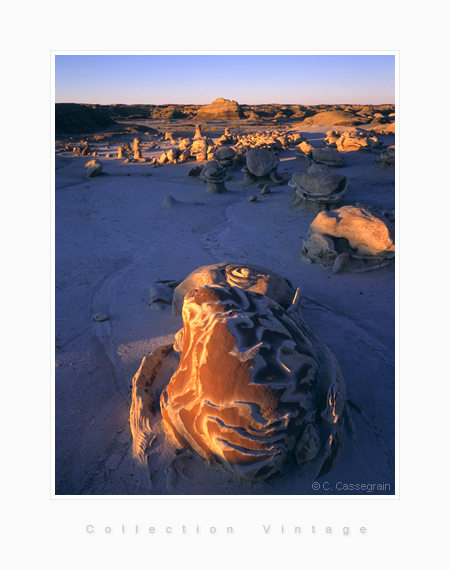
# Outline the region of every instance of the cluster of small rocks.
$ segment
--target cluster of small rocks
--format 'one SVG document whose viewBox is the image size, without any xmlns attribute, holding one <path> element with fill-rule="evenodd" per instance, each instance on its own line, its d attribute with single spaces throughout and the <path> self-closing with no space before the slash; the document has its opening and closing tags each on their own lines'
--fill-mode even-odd
<svg viewBox="0 0 450 570">
<path fill-rule="evenodd" d="M 342 133 L 333 130 L 326 132 L 326 138 L 323 140 L 328 147 L 335 148 L 341 152 L 357 151 L 358 150 L 370 152 L 374 149 L 381 148 L 382 144 L 375 135 L 371 136 L 365 133 L 359 131 L 351 132 L 347 131 Z"/>
<path fill-rule="evenodd" d="M 237 140 L 238 138 L 237 146 L 243 151 L 247 151 L 254 148 L 263 148 L 277 152 L 283 151 L 304 141 L 304 139 L 300 133 L 288 133 L 275 130 L 272 131 L 268 130 L 242 135 L 238 135 Z"/>
<path fill-rule="evenodd" d="M 87 140 L 81 140 L 79 144 L 65 143 L 57 143 L 56 148 L 56 152 L 60 153 L 65 152 L 71 152 L 75 154 L 75 156 L 97 156 L 99 149 L 97 148 L 92 148 Z"/>
</svg>

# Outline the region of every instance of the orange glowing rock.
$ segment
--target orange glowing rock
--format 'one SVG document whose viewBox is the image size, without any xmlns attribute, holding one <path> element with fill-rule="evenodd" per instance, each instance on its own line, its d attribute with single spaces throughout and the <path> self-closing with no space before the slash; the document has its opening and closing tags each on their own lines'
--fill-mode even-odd
<svg viewBox="0 0 450 570">
<path fill-rule="evenodd" d="M 85 164 L 85 168 L 87 169 L 87 176 L 90 178 L 97 176 L 101 173 L 103 169 L 103 165 L 99 160 L 95 159 L 92 160 Z"/>
<path fill-rule="evenodd" d="M 175 288 L 172 305 L 174 315 L 181 315 L 184 297 L 192 290 L 202 286 L 225 285 L 235 286 L 242 289 L 259 293 L 268 296 L 287 309 L 292 302 L 296 292 L 289 281 L 280 275 L 265 268 L 251 265 L 245 265 L 227 262 L 200 267 L 194 271 Z"/>
<path fill-rule="evenodd" d="M 192 291 L 184 298 L 183 313 L 184 328 L 177 335 L 174 349 L 181 352 L 179 365 L 161 395 L 160 406 L 165 426 L 180 445 L 197 453 L 212 467 L 225 469 L 236 477 L 248 480 L 264 480 L 280 472 L 292 457 L 301 467 L 308 463 L 314 475 L 328 471 L 335 461 L 341 442 L 346 406 L 345 385 L 338 365 L 334 357 L 295 310 L 286 310 L 266 296 L 234 287 L 206 286 Z"/>
<path fill-rule="evenodd" d="M 345 269 L 359 272 L 384 267 L 395 255 L 395 229 L 392 223 L 383 215 L 367 208 L 355 206 L 344 206 L 336 210 L 320 212 L 312 222 L 308 234 L 308 240 L 303 242 L 303 256 L 313 262 L 331 268 L 338 257 L 345 253 L 350 263 Z M 343 269 L 341 257 L 340 266 L 339 270 Z"/>
</svg>

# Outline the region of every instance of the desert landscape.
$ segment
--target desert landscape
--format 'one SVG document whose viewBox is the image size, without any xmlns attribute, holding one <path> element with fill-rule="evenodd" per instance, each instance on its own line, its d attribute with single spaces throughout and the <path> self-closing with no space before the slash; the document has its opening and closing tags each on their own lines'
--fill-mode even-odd
<svg viewBox="0 0 450 570">
<path fill-rule="evenodd" d="M 207 105 L 55 104 L 55 495 L 287 495 L 394 495 L 395 487 L 395 105 L 381 105 L 250 105 L 219 97 Z"/>
</svg>

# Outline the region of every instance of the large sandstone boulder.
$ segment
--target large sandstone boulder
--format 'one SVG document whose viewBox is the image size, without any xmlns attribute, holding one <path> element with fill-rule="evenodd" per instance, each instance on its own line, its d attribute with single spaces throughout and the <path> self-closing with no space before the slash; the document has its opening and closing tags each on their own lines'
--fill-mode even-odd
<svg viewBox="0 0 450 570">
<path fill-rule="evenodd" d="M 395 230 L 390 222 L 376 212 L 354 206 L 345 206 L 333 211 L 319 213 L 310 226 L 309 234 L 318 233 L 336 238 L 346 238 L 352 248 L 362 255 L 375 255 L 383 257 L 392 257 L 395 253 Z"/>
<path fill-rule="evenodd" d="M 307 261 L 313 262 L 320 266 L 338 271 L 343 269 L 360 272 L 380 268 L 388 264 L 395 257 L 395 229 L 392 223 L 383 215 L 367 208 L 356 206 L 345 206 L 332 211 L 323 211 L 318 214 L 311 224 L 308 234 L 308 240 L 303 242 L 302 254 Z"/>
<path fill-rule="evenodd" d="M 222 120 L 231 120 L 242 119 L 244 118 L 244 114 L 241 108 L 237 102 L 222 98 L 218 98 L 209 105 L 204 106 L 197 112 L 196 119 L 209 121 Z"/>
<path fill-rule="evenodd" d="M 186 296 L 183 307 L 183 329 L 177 335 L 174 349 L 181 353 L 178 368 L 161 394 L 160 405 L 165 428 L 182 447 L 186 447 L 207 461 L 209 466 L 226 470 L 237 478 L 249 480 L 264 480 L 279 472 L 292 456 L 303 469 L 307 466 L 313 476 L 327 472 L 334 463 L 341 443 L 346 406 L 345 385 L 338 365 L 333 355 L 295 311 L 286 311 L 268 297 L 238 288 L 239 287 L 203 287 L 193 290 Z"/>
</svg>

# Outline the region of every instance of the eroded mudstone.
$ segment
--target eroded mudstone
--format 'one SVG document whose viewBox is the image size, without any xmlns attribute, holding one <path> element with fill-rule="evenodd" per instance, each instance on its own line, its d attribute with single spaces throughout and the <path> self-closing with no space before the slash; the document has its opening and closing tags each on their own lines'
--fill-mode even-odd
<svg viewBox="0 0 450 570">
<path fill-rule="evenodd" d="M 357 132 L 350 133 L 345 131 L 336 142 L 336 147 L 339 152 L 362 151 L 371 152 L 373 148 L 379 147 L 380 143 L 375 136 L 370 137 L 368 134 Z"/>
<path fill-rule="evenodd" d="M 344 195 L 347 193 L 349 184 L 348 178 L 328 170 L 319 169 L 306 172 L 298 171 L 294 172 L 288 185 L 295 190 L 292 202 L 293 204 L 306 211 L 318 212 L 322 210 L 328 210 L 334 208 Z"/>
<path fill-rule="evenodd" d="M 148 355 L 144 357 L 132 381 L 132 402 L 130 410 L 130 426 L 133 438 L 133 457 L 138 465 L 147 469 L 148 467 L 148 458 L 145 452 L 151 444 L 154 438 L 154 433 L 152 429 L 152 424 L 156 417 L 157 401 L 157 396 L 158 392 L 155 389 L 155 381 L 163 363 L 165 358 L 173 351 L 173 345 L 163 345 Z"/>
<path fill-rule="evenodd" d="M 252 184 L 258 181 L 262 181 L 271 180 L 278 184 L 284 181 L 284 177 L 280 176 L 277 170 L 280 161 L 273 153 L 272 151 L 264 148 L 256 148 L 249 150 L 246 154 L 246 166 L 241 170 L 245 173 L 244 184 Z"/>
<path fill-rule="evenodd" d="M 95 159 L 94 159 L 85 164 L 85 168 L 87 169 L 87 176 L 90 178 L 94 177 L 100 174 L 103 169 L 103 165 L 99 160 Z"/>
<path fill-rule="evenodd" d="M 383 165 L 386 166 L 394 165 L 395 163 L 395 145 L 393 145 L 388 147 L 381 153 L 380 158 Z"/>
<path fill-rule="evenodd" d="M 219 146 L 214 152 L 214 159 L 218 161 L 219 165 L 223 167 L 229 167 L 233 165 L 236 157 L 236 151 L 230 147 L 224 146 Z"/>
<path fill-rule="evenodd" d="M 309 151 L 306 157 L 306 161 L 308 166 L 312 164 L 323 164 L 332 167 L 338 167 L 343 166 L 344 162 L 343 158 L 340 152 L 336 149 L 327 147 L 328 148 L 319 148 L 313 149 Z"/>
<path fill-rule="evenodd" d="M 302 254 L 306 259 L 326 268 L 332 269 L 336 272 L 343 270 L 360 272 L 379 268 L 387 265 L 395 257 L 395 228 L 387 218 L 375 211 L 360 207 L 352 206 L 344 206 L 336 210 L 320 212 L 312 222 L 308 234 L 308 240 L 303 242 Z"/>
<path fill-rule="evenodd" d="M 229 285 L 239 287 L 245 290 L 256 292 L 271 298 L 284 307 L 289 307 L 295 295 L 295 291 L 290 282 L 280 275 L 267 269 L 251 265 L 243 265 L 230 262 L 226 262 L 218 264 L 203 266 L 192 272 L 175 290 L 172 305 L 174 315 L 180 315 L 185 297 L 190 291 L 199 287 L 216 285 L 221 286 Z"/>
<path fill-rule="evenodd" d="M 206 192 L 211 193 L 223 193 L 227 191 L 225 186 L 226 174 L 226 168 L 219 165 L 219 162 L 216 160 L 209 160 L 203 167 L 200 173 L 200 177 L 207 185 Z"/>
<path fill-rule="evenodd" d="M 340 138 L 341 137 L 341 133 L 337 131 L 333 130 L 329 130 L 331 131 L 327 131 L 326 136 L 324 140 L 324 143 L 328 145 L 330 147 L 336 148 L 337 144 L 337 142 Z"/>
<path fill-rule="evenodd" d="M 235 101 L 222 98 L 216 98 L 211 104 L 202 106 L 197 113 L 196 118 L 202 120 L 216 120 L 232 120 L 244 118 L 244 114 L 239 104 Z"/>
<path fill-rule="evenodd" d="M 195 452 L 212 467 L 223 468 L 236 477 L 248 480 L 264 480 L 279 473 L 292 456 L 300 466 L 308 465 L 314 477 L 327 472 L 334 463 L 341 443 L 346 405 L 345 386 L 338 364 L 328 348 L 317 338 L 304 320 L 294 311 L 286 311 L 274 301 L 266 296 L 236 287 L 205 286 L 189 292 L 183 304 L 183 332 L 177 339 L 181 355 L 178 367 L 161 395 L 160 406 L 165 427 L 181 445 Z"/>
<path fill-rule="evenodd" d="M 314 150 L 314 147 L 310 144 L 303 140 L 300 144 L 295 147 L 295 149 L 296 157 L 301 158 L 305 158 L 310 152 Z"/>
<path fill-rule="evenodd" d="M 176 199 L 169 195 L 167 195 L 164 200 L 162 204 L 162 206 L 166 208 L 170 208 L 175 207 L 180 202 L 176 200 Z"/>
</svg>

